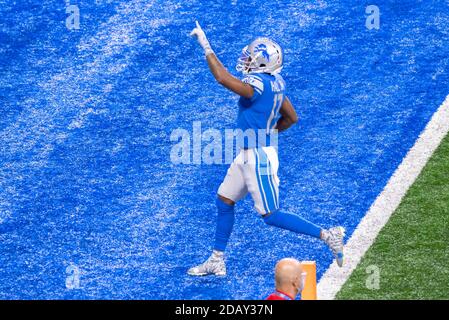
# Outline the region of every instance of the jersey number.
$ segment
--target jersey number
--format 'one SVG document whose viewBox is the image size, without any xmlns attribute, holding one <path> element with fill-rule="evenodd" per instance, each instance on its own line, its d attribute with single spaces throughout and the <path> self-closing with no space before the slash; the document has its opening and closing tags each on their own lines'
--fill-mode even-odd
<svg viewBox="0 0 449 320">
<path fill-rule="evenodd" d="M 277 117 L 283 101 L 283 94 L 281 93 L 278 94 L 275 94 L 274 97 L 273 105 L 271 113 L 267 123 L 267 132 L 270 132 L 272 128 L 273 129 L 276 124 L 276 122 L 272 123 L 274 118 L 275 120 Z"/>
</svg>

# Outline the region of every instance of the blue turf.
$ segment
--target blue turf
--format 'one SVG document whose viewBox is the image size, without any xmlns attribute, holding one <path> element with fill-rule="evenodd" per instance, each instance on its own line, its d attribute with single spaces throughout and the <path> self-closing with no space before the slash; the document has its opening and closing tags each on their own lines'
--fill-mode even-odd
<svg viewBox="0 0 449 320">
<path fill-rule="evenodd" d="M 170 161 L 170 133 L 176 128 L 192 129 L 192 121 L 202 121 L 203 129 L 232 127 L 235 119 L 237 98 L 217 85 L 208 71 L 200 48 L 188 35 L 196 19 L 200 20 L 215 50 L 225 65 L 232 70 L 242 47 L 258 34 L 273 37 L 284 46 L 286 57 L 284 72 L 289 96 L 298 111 L 300 123 L 281 137 L 280 150 L 281 207 L 326 227 L 342 223 L 350 235 L 420 132 L 448 93 L 449 49 L 449 9 L 447 1 L 375 1 L 381 11 L 381 28 L 369 31 L 365 27 L 365 8 L 371 1 L 281 1 L 242 0 L 205 2 L 149 1 L 70 1 L 81 8 L 81 31 L 66 30 L 64 1 L 36 0 L 0 1 L 0 298 L 89 299 L 95 298 L 146 299 L 253 299 L 265 297 L 273 287 L 272 270 L 276 261 L 285 256 L 318 261 L 318 272 L 320 277 L 331 262 L 331 253 L 317 240 L 266 226 L 256 214 L 248 198 L 237 207 L 235 228 L 227 252 L 228 274 L 226 278 L 192 278 L 185 275 L 187 268 L 206 258 L 212 245 L 215 222 L 215 193 L 226 171 L 227 165 L 173 165 Z M 81 270 L 80 289 L 66 289 L 66 267 L 73 264 Z"/>
</svg>

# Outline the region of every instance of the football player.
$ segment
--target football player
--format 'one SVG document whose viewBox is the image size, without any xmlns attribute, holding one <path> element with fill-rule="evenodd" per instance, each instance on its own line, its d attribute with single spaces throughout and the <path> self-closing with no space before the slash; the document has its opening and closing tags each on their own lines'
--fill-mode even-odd
<svg viewBox="0 0 449 320">
<path fill-rule="evenodd" d="M 226 276 L 226 267 L 224 259 L 224 252 L 234 224 L 234 205 L 249 192 L 253 199 L 255 208 L 261 215 L 266 224 L 322 239 L 330 247 L 339 266 L 343 264 L 343 246 L 344 228 L 336 227 L 326 230 L 296 215 L 280 210 L 279 203 L 278 154 L 275 146 L 277 133 L 286 130 L 298 121 L 296 113 L 285 92 L 285 82 L 280 73 L 283 66 L 283 51 L 277 43 L 267 38 L 257 38 L 244 48 L 235 68 L 245 76 L 241 80 L 231 75 L 218 59 L 200 25 L 196 21 L 196 26 L 191 33 L 198 41 L 204 51 L 209 68 L 218 83 L 240 96 L 238 103 L 239 108 L 237 122 L 238 131 L 243 133 L 243 137 L 237 138 L 240 143 L 240 152 L 229 167 L 227 174 L 219 188 L 216 203 L 218 214 L 213 252 L 205 262 L 188 270 L 188 274 L 198 276 L 213 274 L 219 276 Z"/>
</svg>

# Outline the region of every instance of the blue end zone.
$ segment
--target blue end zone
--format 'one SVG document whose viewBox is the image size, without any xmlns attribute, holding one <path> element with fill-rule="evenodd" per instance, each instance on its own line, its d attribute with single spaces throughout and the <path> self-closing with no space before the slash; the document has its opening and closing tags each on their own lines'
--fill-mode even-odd
<svg viewBox="0 0 449 320">
<path fill-rule="evenodd" d="M 365 23 L 367 1 L 286 1 L 282 3 L 262 1 L 216 1 L 212 4 L 195 4 L 171 1 L 77 1 L 81 11 L 81 31 L 66 30 L 64 1 L 27 0 L 0 6 L 0 178 L 0 298 L 83 299 L 253 299 L 265 297 L 273 288 L 273 267 L 278 259 L 288 256 L 306 260 L 317 260 L 319 278 L 331 262 L 331 253 L 317 240 L 266 226 L 253 209 L 249 198 L 238 205 L 235 228 L 227 252 L 228 277 L 224 278 L 193 278 L 186 275 L 186 269 L 206 258 L 212 245 L 215 222 L 215 193 L 226 171 L 226 165 L 173 165 L 170 161 L 170 134 L 176 127 L 191 130 L 193 121 L 201 121 L 204 129 L 232 127 L 236 116 L 236 98 L 213 81 L 197 43 L 187 36 L 197 19 L 201 22 L 215 50 L 226 66 L 232 71 L 243 46 L 256 36 L 264 35 L 275 38 L 285 49 L 286 61 L 283 74 L 287 84 L 288 95 L 298 111 L 300 123 L 280 137 L 280 205 L 284 210 L 298 214 L 325 227 L 343 224 L 349 236 L 447 94 L 449 59 L 449 7 L 442 2 L 409 1 L 394 5 L 389 1 L 375 1 L 381 12 L 380 30 L 366 30 Z M 80 289 L 66 289 L 67 267 L 73 264 L 80 269 Z"/>
</svg>

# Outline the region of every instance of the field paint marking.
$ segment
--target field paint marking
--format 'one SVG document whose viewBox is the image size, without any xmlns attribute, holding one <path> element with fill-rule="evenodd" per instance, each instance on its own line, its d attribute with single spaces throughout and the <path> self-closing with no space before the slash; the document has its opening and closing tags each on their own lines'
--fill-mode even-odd
<svg viewBox="0 0 449 320">
<path fill-rule="evenodd" d="M 414 182 L 428 161 L 443 139 L 449 131 L 449 94 L 443 103 L 433 115 L 426 127 L 394 173 L 383 190 L 374 202 L 355 230 L 345 247 L 345 260 L 344 265 L 341 269 L 334 261 L 330 266 L 322 277 L 318 285 L 318 299 L 328 300 L 333 299 L 340 290 L 360 261 L 368 249 L 373 243 L 381 229 L 382 229 L 398 206 L 409 188 Z"/>
</svg>

